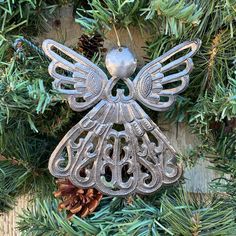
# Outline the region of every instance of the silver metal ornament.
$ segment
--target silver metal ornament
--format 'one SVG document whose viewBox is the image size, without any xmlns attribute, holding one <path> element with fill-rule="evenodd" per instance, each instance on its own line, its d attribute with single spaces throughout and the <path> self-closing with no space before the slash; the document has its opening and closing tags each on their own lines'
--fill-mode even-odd
<svg viewBox="0 0 236 236">
<path fill-rule="evenodd" d="M 49 73 L 54 78 L 53 87 L 66 96 L 71 108 L 76 111 L 85 110 L 95 105 L 62 139 L 50 157 L 49 168 L 52 175 L 59 178 L 68 178 L 75 185 L 82 188 L 89 188 L 93 187 L 107 195 L 122 196 L 134 193 L 147 194 L 153 193 L 165 184 L 171 184 L 178 180 L 181 175 L 181 168 L 176 162 L 176 152 L 166 137 L 136 101 L 155 111 L 165 111 L 174 103 L 176 95 L 182 92 L 187 88 L 189 81 L 189 74 L 194 66 L 191 58 L 197 51 L 201 44 L 200 40 L 185 42 L 175 47 L 146 65 L 141 69 L 132 82 L 129 78 L 135 70 L 138 62 L 128 48 L 122 47 L 109 51 L 106 58 L 106 67 L 112 76 L 109 80 L 105 73 L 98 67 L 90 61 L 67 47 L 49 39 L 44 41 L 43 46 L 44 51 L 52 61 L 49 66 Z M 129 90 L 129 94 L 125 94 L 124 89 L 117 89 L 115 96 L 111 91 L 119 80 L 123 80 Z M 188 51 L 182 56 L 174 59 L 170 62 L 164 63 L 179 52 L 184 50 Z M 70 58 L 73 62 L 68 61 L 51 49 L 54 48 L 60 51 Z M 68 71 L 71 76 L 66 76 L 65 73 L 58 73 L 63 70 Z"/>
</svg>

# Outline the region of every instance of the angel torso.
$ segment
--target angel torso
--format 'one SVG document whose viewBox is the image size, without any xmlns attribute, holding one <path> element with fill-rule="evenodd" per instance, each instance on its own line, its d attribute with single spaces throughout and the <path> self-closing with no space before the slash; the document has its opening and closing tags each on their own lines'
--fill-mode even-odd
<svg viewBox="0 0 236 236">
<path fill-rule="evenodd" d="M 113 124 L 124 124 L 124 125 L 128 124 L 134 129 L 133 131 L 137 136 L 141 136 L 144 132 L 142 129 L 144 128 L 149 131 L 154 128 L 151 124 L 151 120 L 148 116 L 134 99 L 135 99 L 134 94 L 134 90 L 132 81 L 128 79 L 124 79 L 126 84 L 129 89 L 129 94 L 127 95 L 124 94 L 124 89 L 117 89 L 116 95 L 112 95 L 112 90 L 115 84 L 120 79 L 112 77 L 109 81 L 106 86 L 104 90 L 104 98 L 86 115 L 85 119 L 87 124 L 88 120 L 94 121 L 101 125 L 108 125 L 113 126 Z M 142 126 L 139 125 L 139 122 L 141 122 Z"/>
<path fill-rule="evenodd" d="M 49 69 L 49 73 L 54 78 L 53 87 L 67 97 L 70 107 L 77 112 L 93 107 L 80 121 L 77 125 L 71 128 L 58 145 L 50 157 L 49 170 L 57 178 L 68 178 L 74 184 L 82 188 L 88 188 L 93 187 L 105 194 L 117 196 L 121 196 L 133 193 L 149 194 L 154 192 L 164 184 L 174 183 L 181 176 L 181 168 L 176 163 L 176 153 L 166 137 L 135 100 L 152 109 L 158 111 L 166 110 L 174 103 L 176 95 L 185 90 L 188 85 L 189 75 L 193 65 L 191 58 L 196 52 L 200 45 L 200 41 L 186 42 L 175 47 L 163 55 L 149 63 L 141 69 L 133 81 L 128 79 L 136 69 L 137 61 L 131 52 L 126 48 L 112 49 L 106 56 L 106 66 L 112 77 L 109 81 L 104 72 L 90 61 L 72 50 L 52 40 L 45 40 L 43 46 L 44 51 L 52 60 Z M 191 49 L 185 55 L 165 65 L 163 63 L 178 52 L 186 49 Z M 54 52 L 52 46 L 73 59 L 76 63 L 71 63 Z M 126 95 L 124 89 L 113 89 L 119 80 L 123 80 L 129 91 Z M 56 72 L 57 67 L 71 72 L 72 78 Z M 177 67 L 184 64 L 184 68 L 180 69 L 172 74 L 165 76 L 165 72 Z M 173 82 L 174 86 L 166 86 Z M 180 82 L 176 87 L 176 82 Z"/>
<path fill-rule="evenodd" d="M 132 111 L 134 112 L 136 104 L 137 104 L 134 99 L 135 94 L 134 91 L 133 82 L 129 79 L 122 79 L 127 87 L 128 89 L 128 94 L 125 95 L 125 89 L 117 89 L 114 92 L 114 88 L 116 84 L 121 79 L 113 77 L 108 81 L 108 82 L 104 89 L 104 97 L 103 101 L 99 103 L 97 107 L 101 112 L 101 116 L 103 116 L 105 120 L 111 123 L 124 124 L 125 122 L 129 122 L 130 120 L 134 118 L 134 113 L 133 115 Z"/>
</svg>

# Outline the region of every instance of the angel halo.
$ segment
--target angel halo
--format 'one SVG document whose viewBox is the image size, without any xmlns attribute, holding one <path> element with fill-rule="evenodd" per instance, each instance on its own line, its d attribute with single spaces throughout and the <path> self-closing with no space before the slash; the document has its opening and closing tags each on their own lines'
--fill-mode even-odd
<svg viewBox="0 0 236 236">
<path fill-rule="evenodd" d="M 67 97 L 70 108 L 76 111 L 82 111 L 94 106 L 76 125 L 69 130 L 53 152 L 49 161 L 49 169 L 52 175 L 59 178 L 68 178 L 75 185 L 82 188 L 89 188 L 93 187 L 105 194 L 115 196 L 123 196 L 135 193 L 144 194 L 150 194 L 159 189 L 162 185 L 174 183 L 181 175 L 182 171 L 176 160 L 176 152 L 166 137 L 140 106 L 139 103 L 155 111 L 165 111 L 174 103 L 176 95 L 182 92 L 187 88 L 189 81 L 189 74 L 194 66 L 191 58 L 198 50 L 201 44 L 201 40 L 187 41 L 177 46 L 145 65 L 138 73 L 132 82 L 129 78 L 136 69 L 137 61 L 128 48 L 122 47 L 109 51 L 106 57 L 106 66 L 112 76 L 109 80 L 105 73 L 91 61 L 67 47 L 47 38 L 43 43 L 43 50 L 52 61 L 49 66 L 49 74 L 54 78 L 53 87 Z M 120 78 L 126 84 L 130 92 L 126 96 L 123 89 L 117 89 L 116 95 L 112 95 L 112 90 Z M 56 49 L 70 58 L 72 63 L 51 49 Z M 177 53 L 187 50 L 189 51 L 180 57 L 172 59 Z M 68 75 L 58 72 L 62 70 L 68 71 Z M 173 61 L 165 63 L 169 58 Z"/>
</svg>

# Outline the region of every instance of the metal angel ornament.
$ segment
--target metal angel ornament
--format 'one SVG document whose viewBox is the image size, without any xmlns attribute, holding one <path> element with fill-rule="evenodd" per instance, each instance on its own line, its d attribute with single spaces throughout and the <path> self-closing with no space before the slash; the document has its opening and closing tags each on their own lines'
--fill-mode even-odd
<svg viewBox="0 0 236 236">
<path fill-rule="evenodd" d="M 187 88 L 189 81 L 189 74 L 194 66 L 191 57 L 199 50 L 201 40 L 183 42 L 149 63 L 142 68 L 133 80 L 129 79 L 136 69 L 137 61 L 129 49 L 125 47 L 120 47 L 113 49 L 107 53 L 105 64 L 111 76 L 110 80 L 101 69 L 89 60 L 67 47 L 48 39 L 43 42 L 43 50 L 52 61 L 49 66 L 49 73 L 54 78 L 53 87 L 66 96 L 71 109 L 79 112 L 93 107 L 75 126 L 71 128 L 58 145 L 50 157 L 49 168 L 52 175 L 59 178 L 67 178 L 75 185 L 82 188 L 95 188 L 102 193 L 115 196 L 123 196 L 134 193 L 149 194 L 157 190 L 163 185 L 175 182 L 181 175 L 181 168 L 176 162 L 176 152 L 166 137 L 141 107 L 139 103 L 155 111 L 166 111 L 175 101 L 176 95 L 182 92 Z M 129 90 L 127 94 L 124 89 L 118 88 L 114 91 L 119 80 L 123 81 Z M 182 57 L 176 57 L 178 52 L 182 52 Z M 69 61 L 62 57 L 61 54 L 65 54 Z M 69 72 L 67 77 L 61 70 Z"/>
</svg>

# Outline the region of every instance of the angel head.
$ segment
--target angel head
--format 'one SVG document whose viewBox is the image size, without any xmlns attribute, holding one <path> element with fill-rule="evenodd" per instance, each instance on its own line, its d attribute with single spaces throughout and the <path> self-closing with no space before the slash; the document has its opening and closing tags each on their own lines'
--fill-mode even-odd
<svg viewBox="0 0 236 236">
<path fill-rule="evenodd" d="M 109 72 L 111 76 L 116 77 L 121 79 L 123 78 L 127 78 L 133 74 L 137 66 L 137 60 L 132 52 L 126 47 L 117 47 L 119 48 L 114 48 L 109 51 L 106 56 L 105 62 L 107 69 Z"/>
</svg>

